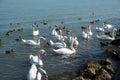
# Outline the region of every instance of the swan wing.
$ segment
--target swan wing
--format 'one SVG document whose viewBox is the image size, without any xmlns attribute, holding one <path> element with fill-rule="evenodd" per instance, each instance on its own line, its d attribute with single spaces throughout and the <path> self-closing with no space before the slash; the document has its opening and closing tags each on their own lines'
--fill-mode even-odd
<svg viewBox="0 0 120 80">
<path fill-rule="evenodd" d="M 38 71 L 36 78 L 36 80 L 41 80 L 42 76 L 40 72 Z"/>
<path fill-rule="evenodd" d="M 31 68 L 30 68 L 27 76 L 27 80 L 35 80 L 36 78 L 37 68 L 35 64 L 32 64 Z"/>
</svg>

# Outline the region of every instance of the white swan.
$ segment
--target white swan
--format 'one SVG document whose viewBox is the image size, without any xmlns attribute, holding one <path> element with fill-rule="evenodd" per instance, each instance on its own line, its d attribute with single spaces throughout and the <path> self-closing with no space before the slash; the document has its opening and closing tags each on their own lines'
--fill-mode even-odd
<svg viewBox="0 0 120 80">
<path fill-rule="evenodd" d="M 36 80 L 37 68 L 35 64 L 32 64 L 30 68 L 27 76 L 27 80 Z"/>
<path fill-rule="evenodd" d="M 38 41 L 33 40 L 29 40 L 21 39 L 24 44 L 33 45 L 40 45 L 40 39 L 36 40 Z"/>
<path fill-rule="evenodd" d="M 38 71 L 36 76 L 36 80 L 41 80 L 42 76 L 40 72 Z"/>
<path fill-rule="evenodd" d="M 53 26 L 53 29 L 51 35 L 54 36 L 58 35 L 57 30 L 56 32 L 56 27 Z"/>
<path fill-rule="evenodd" d="M 39 34 L 39 30 L 35 30 L 33 26 L 33 36 L 38 36 Z"/>
<path fill-rule="evenodd" d="M 104 22 L 103 25 L 104 28 L 107 29 L 112 29 L 114 26 L 110 24 L 108 24 Z"/>
<path fill-rule="evenodd" d="M 75 53 L 76 53 L 76 51 L 73 46 L 73 44 L 74 40 L 71 45 L 71 49 L 67 48 L 54 49 L 52 50 L 57 54 L 62 54 L 65 55 L 63 54 L 68 55 Z"/>
<path fill-rule="evenodd" d="M 60 42 L 58 42 L 54 43 L 51 39 L 50 42 L 51 46 L 55 48 L 59 48 L 66 47 L 66 43 L 64 41 Z"/>
<path fill-rule="evenodd" d="M 97 35 L 96 37 L 101 40 L 114 40 L 115 38 L 115 31 L 118 29 L 114 28 L 112 33 L 112 37 L 105 35 Z"/>
<path fill-rule="evenodd" d="M 45 54 L 47 52 L 43 49 L 42 48 L 39 52 L 41 53 L 39 53 L 35 56 L 31 54 L 30 56 L 29 54 L 29 59 L 31 64 L 35 64 L 41 67 L 43 67 L 43 62 L 40 57 L 40 54 Z"/>
<path fill-rule="evenodd" d="M 90 39 L 90 36 L 88 30 L 87 33 L 83 30 L 82 31 L 82 37 L 86 39 Z"/>
<path fill-rule="evenodd" d="M 76 46 L 80 45 L 79 44 L 77 37 L 69 36 L 68 40 L 69 44 L 72 44 L 72 40 L 74 40 L 74 41 L 73 45 Z"/>
<path fill-rule="evenodd" d="M 23 43 L 29 45 L 33 45 L 37 46 L 40 45 L 40 38 L 44 40 L 44 37 L 40 36 L 42 37 L 37 37 L 36 39 L 35 36 L 33 40 L 31 40 L 21 39 Z"/>
<path fill-rule="evenodd" d="M 36 75 L 36 80 L 41 80 L 42 79 L 42 75 L 44 75 L 46 80 L 48 80 L 48 76 L 46 71 L 40 67 L 38 69 L 37 77 Z"/>
<path fill-rule="evenodd" d="M 36 55 L 37 56 L 35 56 L 31 54 L 30 56 L 29 54 L 29 59 L 31 64 L 35 64 L 41 66 L 42 67 L 43 66 L 43 62 L 40 58 L 40 57 Z"/>
<path fill-rule="evenodd" d="M 88 27 L 88 33 L 91 37 L 93 34 L 91 30 L 92 26 L 92 25 L 89 24 Z"/>
<path fill-rule="evenodd" d="M 95 29 L 100 32 L 104 32 L 105 31 L 104 28 L 98 27 L 95 28 Z"/>
<path fill-rule="evenodd" d="M 74 43 L 73 44 L 74 46 L 78 46 L 79 44 L 77 37 L 74 38 Z"/>
</svg>

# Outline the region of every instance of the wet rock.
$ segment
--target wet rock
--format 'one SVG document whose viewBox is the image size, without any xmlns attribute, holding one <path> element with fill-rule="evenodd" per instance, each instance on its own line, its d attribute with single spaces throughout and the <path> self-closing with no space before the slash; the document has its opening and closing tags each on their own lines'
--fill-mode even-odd
<svg viewBox="0 0 120 80">
<path fill-rule="evenodd" d="M 95 68 L 89 68 L 85 69 L 84 71 L 82 71 L 80 75 L 84 77 L 84 78 L 88 78 L 91 79 L 96 73 L 96 72 Z"/>
<path fill-rule="evenodd" d="M 78 77 L 77 77 L 74 79 L 71 80 L 92 80 L 90 79 L 86 79 L 82 77 L 84 76 L 80 76 Z"/>
<path fill-rule="evenodd" d="M 87 61 L 84 65 L 85 70 L 87 68 L 95 68 L 95 70 L 99 70 L 101 67 L 101 65 L 97 63 L 96 64 L 92 62 Z"/>
<path fill-rule="evenodd" d="M 115 71 L 111 65 L 103 65 L 102 68 L 103 68 L 109 72 L 114 72 Z"/>
<path fill-rule="evenodd" d="M 111 76 L 105 69 L 101 68 L 95 76 L 93 80 L 112 80 L 112 77 Z"/>
<path fill-rule="evenodd" d="M 112 64 L 112 61 L 108 58 L 104 58 L 106 59 L 102 59 L 100 62 L 101 65 L 108 65 Z"/>
</svg>

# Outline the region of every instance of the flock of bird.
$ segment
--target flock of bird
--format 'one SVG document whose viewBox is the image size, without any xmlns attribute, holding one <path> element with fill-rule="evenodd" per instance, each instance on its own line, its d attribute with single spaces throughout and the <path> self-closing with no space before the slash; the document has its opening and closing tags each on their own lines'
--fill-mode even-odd
<svg viewBox="0 0 120 80">
<path fill-rule="evenodd" d="M 57 54 L 67 55 L 71 54 L 76 53 L 76 51 L 75 46 L 76 48 L 79 44 L 78 38 L 75 36 L 74 36 L 70 33 L 73 31 L 69 29 L 68 30 L 65 26 L 63 30 L 62 28 L 57 26 L 57 25 L 50 26 L 51 30 L 52 28 L 51 35 L 52 35 L 54 39 L 50 39 L 48 42 L 45 36 L 40 36 L 39 31 L 40 30 L 36 29 L 38 26 L 39 25 L 34 25 L 32 26 L 33 28 L 33 33 L 32 33 L 34 37 L 33 40 L 21 39 L 23 43 L 24 42 L 25 44 L 34 45 L 40 45 L 40 39 L 43 39 L 46 43 L 48 45 L 52 47 L 52 51 L 56 53 Z M 110 41 L 115 40 L 115 31 L 117 31 L 117 27 L 116 29 L 113 25 L 109 24 L 106 24 L 108 23 L 104 22 L 102 27 L 97 27 L 95 28 L 97 32 L 98 31 L 103 33 L 100 35 L 96 34 L 98 35 L 96 35 L 97 39 L 101 40 Z M 92 28 L 94 24 L 94 22 L 89 22 L 88 27 L 83 27 L 83 26 L 81 27 L 82 31 L 82 36 L 84 39 L 88 39 L 89 40 L 93 35 Z M 109 35 L 104 34 L 108 32 L 108 31 L 112 34 L 110 35 Z M 64 32 L 62 31 L 66 31 L 66 35 L 62 33 Z M 69 47 L 71 48 L 68 48 Z"/>
<path fill-rule="evenodd" d="M 65 27 L 67 26 L 64 26 L 64 28 L 58 27 L 57 25 L 53 25 L 49 27 L 53 30 L 51 30 L 51 36 L 55 39 L 51 39 L 47 40 L 45 36 L 41 36 L 40 33 L 41 32 L 37 29 L 38 25 L 37 24 L 33 24 L 35 25 L 32 25 L 33 31 L 32 30 L 33 39 L 30 40 L 21 38 L 22 37 L 18 37 L 20 38 L 15 40 L 21 41 L 25 44 L 29 45 L 36 46 L 40 45 L 40 41 L 41 39 L 45 41 L 47 46 L 51 46 L 53 48 L 51 48 L 54 53 L 60 55 L 70 55 L 76 53 L 76 48 L 79 44 L 79 42 L 77 36 L 71 34 L 72 32 L 72 30 Z M 31 64 L 31 66 L 28 73 L 27 78 L 27 80 L 41 80 L 42 76 L 43 73 L 46 79 L 47 80 L 48 80 L 48 76 L 46 71 L 43 68 L 43 62 L 41 58 L 41 54 L 45 54 L 45 50 L 42 49 L 38 52 L 41 52 L 34 55 L 30 54 L 29 56 L 29 60 Z M 119 30 L 112 25 L 108 24 L 104 22 L 102 27 L 95 27 L 96 31 L 102 32 L 102 35 L 96 35 L 96 37 L 100 40 L 105 40 L 109 41 L 108 40 L 112 41 L 116 39 L 115 36 L 115 31 L 117 31 Z M 88 27 L 83 27 L 83 26 L 81 27 L 82 33 L 81 33 L 83 38 L 89 40 L 93 35 L 92 28 L 94 24 L 94 22 L 90 22 L 88 25 Z M 106 35 L 105 33 L 109 31 L 112 31 L 111 35 Z M 63 32 L 64 30 L 66 34 L 63 34 Z M 20 29 L 23 30 L 23 29 L 24 28 Z M 0 41 L 1 43 L 1 38 Z M 9 31 L 8 33 L 10 33 Z"/>
<path fill-rule="evenodd" d="M 35 55 L 31 54 L 29 55 L 29 59 L 31 66 L 28 73 L 27 78 L 27 80 L 42 80 L 42 76 L 44 76 L 46 80 L 48 80 L 48 76 L 47 73 L 43 68 L 43 62 L 41 58 L 41 54 L 44 55 L 45 55 L 46 51 L 43 49 L 42 49 L 39 51 L 40 52 Z M 30 40 L 22 39 L 21 37 L 21 40 L 24 44 L 38 46 L 36 45 L 40 45 L 40 40 L 41 38 L 44 39 L 44 37 L 40 37 L 39 34 L 40 36 L 39 31 L 40 30 L 35 30 L 35 24 L 33 27 L 33 33 L 32 31 L 33 39 L 34 40 Z"/>
</svg>

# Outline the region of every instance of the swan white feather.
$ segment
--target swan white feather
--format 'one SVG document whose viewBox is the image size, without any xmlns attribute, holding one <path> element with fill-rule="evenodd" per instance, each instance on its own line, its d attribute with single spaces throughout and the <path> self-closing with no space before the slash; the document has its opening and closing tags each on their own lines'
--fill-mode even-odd
<svg viewBox="0 0 120 80">
<path fill-rule="evenodd" d="M 30 56 L 29 54 L 29 59 L 31 64 L 35 64 L 41 66 L 42 68 L 43 64 L 43 62 L 36 54 L 35 56 L 31 54 Z"/>
<path fill-rule="evenodd" d="M 51 39 L 50 42 L 51 46 L 55 48 L 59 48 L 66 47 L 66 43 L 64 41 L 62 42 L 58 42 L 54 43 Z"/>
<path fill-rule="evenodd" d="M 75 53 L 76 53 L 76 51 L 73 46 L 73 44 L 74 40 L 71 45 L 71 49 L 67 48 L 54 49 L 52 50 L 57 54 L 62 54 L 65 55 L 63 54 L 68 55 Z"/>
<path fill-rule="evenodd" d="M 35 30 L 33 26 L 33 36 L 38 36 L 39 34 L 39 30 Z"/>
<path fill-rule="evenodd" d="M 23 43 L 24 41 L 25 44 L 32 45 L 40 45 L 40 40 L 37 41 L 33 40 L 29 40 L 21 39 Z"/>
<path fill-rule="evenodd" d="M 96 37 L 101 40 L 114 40 L 115 39 L 115 35 L 114 32 L 118 29 L 114 28 L 113 30 L 112 37 L 105 35 L 97 35 Z"/>
<path fill-rule="evenodd" d="M 27 76 L 27 80 L 36 80 L 37 68 L 35 64 L 32 64 L 30 68 Z"/>
</svg>

